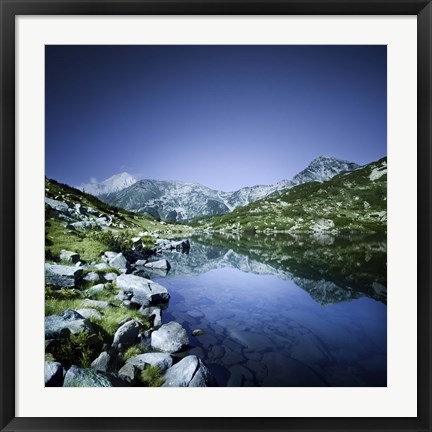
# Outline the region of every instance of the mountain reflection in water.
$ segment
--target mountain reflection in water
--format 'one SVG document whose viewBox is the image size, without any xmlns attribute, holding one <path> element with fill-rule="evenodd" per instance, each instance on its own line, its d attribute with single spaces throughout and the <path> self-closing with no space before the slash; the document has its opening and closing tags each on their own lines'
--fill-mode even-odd
<svg viewBox="0 0 432 432">
<path fill-rule="evenodd" d="M 386 238 L 382 236 L 353 236 L 349 237 L 272 235 L 239 235 L 204 235 L 192 237 L 190 253 L 165 252 L 164 257 L 171 263 L 172 269 L 163 277 L 150 273 L 151 277 L 166 286 L 171 295 L 169 306 L 163 316 L 164 323 L 174 320 L 182 324 L 188 331 L 191 343 L 190 353 L 200 356 L 213 372 L 220 386 L 385 386 L 387 381 L 386 280 Z M 198 328 L 206 333 L 201 336 L 192 336 L 192 331 Z"/>
</svg>

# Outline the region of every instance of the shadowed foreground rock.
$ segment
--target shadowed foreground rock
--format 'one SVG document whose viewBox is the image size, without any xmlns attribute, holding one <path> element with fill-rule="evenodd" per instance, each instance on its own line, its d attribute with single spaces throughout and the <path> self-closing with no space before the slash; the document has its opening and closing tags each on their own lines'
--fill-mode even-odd
<svg viewBox="0 0 432 432">
<path fill-rule="evenodd" d="M 143 370 L 146 365 L 149 365 L 158 367 L 160 371 L 164 371 L 171 367 L 173 363 L 173 361 L 170 355 L 165 353 L 146 353 L 133 357 L 126 361 L 127 364 L 130 364 L 136 367 L 140 370 Z"/>
<path fill-rule="evenodd" d="M 206 387 L 214 384 L 214 380 L 210 372 L 198 357 L 191 355 L 186 357 L 178 363 L 167 370 L 164 378 L 165 380 L 163 387 Z"/>
<path fill-rule="evenodd" d="M 45 361 L 45 372 L 44 370 L 45 386 L 48 387 L 59 387 L 63 385 L 63 368 L 60 363 L 56 362 Z"/>
<path fill-rule="evenodd" d="M 71 334 L 76 334 L 85 331 L 90 335 L 94 335 L 95 333 L 94 329 L 90 322 L 77 312 L 72 310 L 67 310 L 57 315 L 49 316 L 45 318 L 45 339 L 55 339 L 68 337 Z"/>
<path fill-rule="evenodd" d="M 63 387 L 114 387 L 110 380 L 107 376 L 92 369 L 83 369 L 76 366 L 71 366 L 71 367 L 66 374 L 64 380 Z"/>
</svg>

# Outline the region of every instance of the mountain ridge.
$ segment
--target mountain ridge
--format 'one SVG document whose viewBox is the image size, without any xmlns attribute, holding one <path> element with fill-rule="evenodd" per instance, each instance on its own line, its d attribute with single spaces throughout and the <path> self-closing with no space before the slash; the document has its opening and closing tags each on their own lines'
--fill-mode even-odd
<svg viewBox="0 0 432 432">
<path fill-rule="evenodd" d="M 196 220 L 195 224 L 206 230 L 233 231 L 280 231 L 293 233 L 300 232 L 312 232 L 336 234 L 342 232 L 385 232 L 387 225 L 387 158 L 385 157 L 376 161 L 349 172 L 339 174 L 324 183 L 314 182 L 307 182 L 271 195 L 262 199 L 239 208 L 228 214 L 215 216 L 208 220 Z"/>
<path fill-rule="evenodd" d="M 326 156 L 320 156 L 312 160 L 309 165 L 290 180 L 282 180 L 273 185 L 263 185 L 247 186 L 236 191 L 230 192 L 218 191 L 198 183 L 178 181 L 145 179 L 137 181 L 126 188 L 108 193 L 100 194 L 99 198 L 106 203 L 124 208 L 134 212 L 148 213 L 157 218 L 169 221 L 186 221 L 199 217 L 225 214 L 277 192 L 311 181 L 320 182 L 326 181 L 338 174 L 351 171 L 360 167 L 357 163 Z"/>
</svg>

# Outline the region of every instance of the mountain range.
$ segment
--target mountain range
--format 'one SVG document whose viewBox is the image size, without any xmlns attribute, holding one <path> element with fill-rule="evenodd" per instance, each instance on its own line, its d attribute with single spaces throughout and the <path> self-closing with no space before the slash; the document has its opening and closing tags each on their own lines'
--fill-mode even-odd
<svg viewBox="0 0 432 432">
<path fill-rule="evenodd" d="M 353 171 L 342 173 L 334 176 L 329 180 L 322 183 L 314 182 L 308 182 L 289 188 L 260 200 L 234 210 L 228 214 L 215 216 L 210 220 L 205 218 L 192 222 L 205 229 L 231 231 L 281 231 L 293 233 L 300 232 L 328 233 L 335 234 L 343 232 L 385 232 L 387 225 L 387 157 L 363 166 Z"/>
<path fill-rule="evenodd" d="M 312 182 L 324 182 L 339 174 L 351 171 L 360 168 L 358 164 L 332 157 L 320 156 L 312 161 L 309 165 L 290 180 L 283 180 L 273 185 L 260 185 L 245 187 L 233 192 L 227 192 L 214 190 L 198 183 L 178 181 L 167 181 L 146 179 L 137 181 L 134 177 L 126 173 L 116 175 L 99 184 L 95 183 L 81 186 L 88 193 L 96 195 L 104 202 L 130 211 L 149 214 L 159 219 L 170 221 L 185 221 L 206 216 L 213 216 L 229 213 L 237 208 L 244 206 L 273 194 L 301 184 Z"/>
</svg>

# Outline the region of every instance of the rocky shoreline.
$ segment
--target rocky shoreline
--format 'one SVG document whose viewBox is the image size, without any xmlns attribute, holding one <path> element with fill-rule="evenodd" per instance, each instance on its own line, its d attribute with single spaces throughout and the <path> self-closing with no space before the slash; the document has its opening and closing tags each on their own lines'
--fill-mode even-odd
<svg viewBox="0 0 432 432">
<path fill-rule="evenodd" d="M 45 365 L 45 386 L 81 387 L 101 387 L 145 385 L 147 381 L 139 378 L 147 369 L 157 376 L 155 385 L 167 387 L 200 387 L 214 385 L 215 381 L 201 359 L 194 355 L 186 355 L 190 342 L 185 329 L 179 323 L 172 321 L 162 325 L 162 313 L 168 306 L 170 296 L 165 287 L 139 275 L 144 269 L 169 270 L 170 264 L 166 259 L 155 259 L 151 260 L 139 259 L 132 263 L 124 254 L 106 251 L 99 262 L 88 264 L 81 262 L 78 254 L 72 251 L 63 251 L 61 256 L 62 262 L 69 261 L 69 264 L 45 263 L 46 285 L 55 290 L 68 290 L 75 295 L 80 295 L 80 308 L 68 309 L 45 318 L 45 343 L 47 354 Z M 90 367 L 80 367 L 76 364 L 64 365 L 55 356 L 58 349 L 80 335 L 81 335 L 89 347 L 100 347 L 100 353 L 91 362 Z M 109 315 L 108 309 L 124 309 L 126 316 L 128 311 L 133 311 L 143 318 L 121 319 L 110 343 L 98 332 L 104 319 L 104 315 Z M 162 249 L 167 250 L 184 251 L 190 247 L 188 240 L 176 241 L 164 240 L 159 242 L 158 248 L 151 251 L 155 255 Z M 111 300 L 96 300 L 104 293 L 111 292 Z M 134 350 L 140 354 L 130 356 Z M 200 335 L 198 328 L 194 335 Z"/>
<path fill-rule="evenodd" d="M 151 280 L 152 276 L 164 275 L 170 270 L 170 263 L 159 256 L 162 252 L 183 253 L 190 249 L 190 241 L 176 239 L 173 232 L 175 227 L 143 219 L 139 216 L 104 205 L 95 198 L 50 180 L 46 180 L 46 199 L 45 326 L 45 385 L 71 387 L 107 387 L 130 386 L 200 387 L 215 385 L 215 381 L 203 361 L 195 355 L 188 355 L 190 341 L 186 330 L 177 322 L 162 323 L 162 315 L 169 303 L 170 295 L 165 287 Z M 147 231 L 139 231 L 139 222 L 146 223 L 153 229 Z M 100 252 L 103 245 L 113 245 L 114 249 L 110 249 Z M 64 244 L 71 245 L 71 249 L 59 249 Z"/>
</svg>

